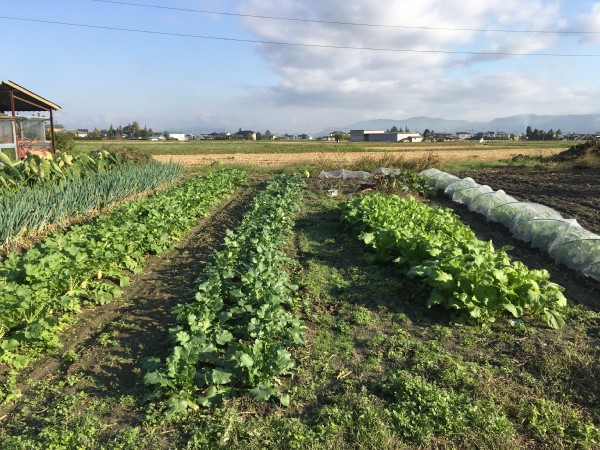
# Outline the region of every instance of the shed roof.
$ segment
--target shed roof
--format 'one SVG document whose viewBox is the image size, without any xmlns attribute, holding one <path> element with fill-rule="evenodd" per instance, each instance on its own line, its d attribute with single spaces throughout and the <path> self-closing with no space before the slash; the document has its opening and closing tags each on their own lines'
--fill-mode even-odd
<svg viewBox="0 0 600 450">
<path fill-rule="evenodd" d="M 52 109 L 56 111 L 61 110 L 60 106 L 38 95 L 9 80 L 0 82 L 0 111 L 12 111 L 10 96 L 9 92 L 13 91 L 14 101 L 14 107 L 15 111 L 48 111 Z"/>
</svg>

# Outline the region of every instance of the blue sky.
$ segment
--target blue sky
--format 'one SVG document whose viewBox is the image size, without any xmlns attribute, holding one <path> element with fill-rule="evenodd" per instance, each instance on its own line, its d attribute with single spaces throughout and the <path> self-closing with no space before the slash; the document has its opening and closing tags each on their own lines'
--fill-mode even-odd
<svg viewBox="0 0 600 450">
<path fill-rule="evenodd" d="M 399 119 L 422 115 L 452 119 L 484 120 L 518 114 L 600 114 L 600 1 L 488 0 L 353 1 L 301 0 L 131 0 L 127 3 L 245 15 L 212 14 L 87 0 L 30 0 L 5 2 L 1 14 L 0 25 L 5 44 L 10 46 L 0 67 L 0 80 L 11 80 L 59 104 L 63 109 L 56 118 L 67 127 L 88 128 L 124 125 L 135 120 L 156 130 L 229 130 L 246 129 L 312 133 L 327 127 L 344 127 L 358 121 L 378 118 Z M 242 40 L 298 43 L 312 46 L 274 45 L 123 31 L 23 21 L 16 18 Z M 382 27 L 254 18 L 247 15 L 386 25 Z M 587 33 L 510 33 L 480 30 L 578 31 Z M 405 50 L 416 52 L 338 49 L 329 46 Z M 598 55 L 585 57 L 533 56 L 540 53 Z M 518 53 L 524 56 L 467 54 L 445 52 Z"/>
</svg>

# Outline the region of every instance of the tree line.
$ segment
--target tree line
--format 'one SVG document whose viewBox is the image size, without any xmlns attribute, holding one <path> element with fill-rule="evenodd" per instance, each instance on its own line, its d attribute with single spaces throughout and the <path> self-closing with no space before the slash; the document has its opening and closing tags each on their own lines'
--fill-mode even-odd
<svg viewBox="0 0 600 450">
<path fill-rule="evenodd" d="M 105 136 L 109 139 L 120 139 L 124 134 L 132 138 L 147 139 L 151 137 L 154 133 L 152 129 L 145 126 L 142 128 L 136 120 L 132 123 L 128 124 L 125 126 L 119 126 L 116 128 L 111 124 L 108 130 L 100 130 L 94 129 L 91 136 L 92 138 Z"/>
<path fill-rule="evenodd" d="M 525 134 L 528 140 L 558 140 L 562 138 L 562 132 L 559 128 L 556 132 L 552 128 L 546 132 L 543 130 L 534 129 L 533 130 L 531 126 L 527 126 Z"/>
</svg>

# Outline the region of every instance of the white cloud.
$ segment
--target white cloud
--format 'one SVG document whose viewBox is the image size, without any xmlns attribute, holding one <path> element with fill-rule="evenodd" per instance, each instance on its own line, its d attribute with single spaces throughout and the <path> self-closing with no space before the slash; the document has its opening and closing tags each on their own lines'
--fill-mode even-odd
<svg viewBox="0 0 600 450">
<path fill-rule="evenodd" d="M 577 20 L 577 31 L 590 32 L 590 34 L 585 34 L 581 36 L 579 42 L 583 44 L 592 44 L 600 42 L 600 34 L 597 33 L 600 29 L 600 1 L 599 3 L 594 4 L 590 12 L 586 12 L 585 14 L 578 15 Z"/>
<path fill-rule="evenodd" d="M 366 51 L 292 46 L 257 45 L 256 51 L 280 78 L 281 83 L 253 92 L 266 107 L 282 107 L 307 108 L 306 116 L 348 111 L 368 117 L 398 114 L 446 116 L 450 118 L 488 119 L 503 114 L 538 112 L 565 112 L 565 101 L 574 108 L 591 113 L 598 92 L 581 87 L 576 88 L 555 78 L 541 79 L 539 66 L 524 63 L 522 57 L 495 55 L 457 55 L 437 53 Z M 242 2 L 239 11 L 244 14 L 361 23 L 437 28 L 437 30 L 324 24 L 299 21 L 283 21 L 248 18 L 242 22 L 260 40 L 337 46 L 446 51 L 450 52 L 551 53 L 564 34 L 480 32 L 456 29 L 477 29 L 544 30 L 569 28 L 568 23 L 558 1 L 535 0 L 527 2 L 519 0 L 423 0 L 415 2 L 357 0 L 346 6 L 331 0 L 248 0 Z M 600 21 L 600 3 L 594 7 L 594 20 Z M 589 27 L 600 28 L 594 21 Z"/>
</svg>

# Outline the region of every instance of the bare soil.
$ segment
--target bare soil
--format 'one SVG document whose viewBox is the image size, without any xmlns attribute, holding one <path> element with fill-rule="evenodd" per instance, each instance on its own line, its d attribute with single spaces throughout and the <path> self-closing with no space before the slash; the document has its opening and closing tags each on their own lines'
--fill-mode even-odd
<svg viewBox="0 0 600 450">
<path fill-rule="evenodd" d="M 456 173 L 462 177 L 469 176 L 479 183 L 488 185 L 494 189 L 502 189 L 519 200 L 538 203 L 554 208 L 566 218 L 574 218 L 585 228 L 600 235 L 600 171 L 593 169 L 588 170 L 564 168 L 540 167 L 500 167 L 479 170 L 475 172 Z M 509 245 L 515 248 L 508 253 L 515 259 L 521 260 L 531 268 L 546 269 L 551 273 L 551 280 L 565 287 L 565 294 L 571 302 L 586 305 L 595 310 L 600 310 L 600 283 L 588 278 L 580 277 L 572 270 L 560 264 L 556 264 L 550 256 L 538 249 L 531 249 L 528 244 L 511 237 L 510 232 L 500 224 L 488 222 L 484 216 L 470 211 L 464 206 L 453 202 L 441 193 L 432 199 L 434 203 L 451 208 L 473 229 L 480 239 L 492 240 L 496 246 Z"/>
<path fill-rule="evenodd" d="M 596 169 L 566 168 L 553 168 L 541 166 L 531 168 L 523 167 L 502 167 L 483 169 L 473 172 L 457 173 L 460 177 L 469 176 L 479 183 L 488 185 L 496 190 L 500 189 L 520 200 L 539 203 L 553 208 L 562 214 L 565 218 L 575 218 L 580 225 L 600 235 L 600 170 Z"/>
</svg>

